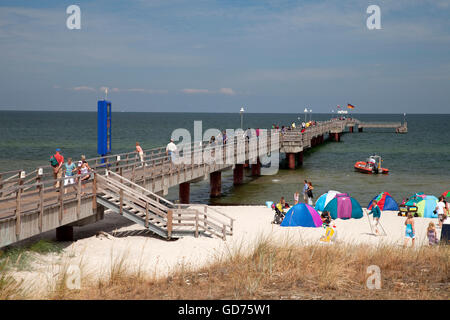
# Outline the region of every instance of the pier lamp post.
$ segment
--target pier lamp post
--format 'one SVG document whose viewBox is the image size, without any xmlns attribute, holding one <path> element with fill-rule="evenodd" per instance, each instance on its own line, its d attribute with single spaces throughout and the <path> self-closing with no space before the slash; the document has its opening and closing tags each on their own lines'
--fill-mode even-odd
<svg viewBox="0 0 450 320">
<path fill-rule="evenodd" d="M 307 123 L 307 115 L 308 109 L 306 108 L 304 109 L 305 117 L 305 123 Z"/>
<path fill-rule="evenodd" d="M 243 107 L 242 106 L 240 110 L 241 122 L 241 129 L 243 129 L 243 117 L 244 111 L 245 111 Z"/>
</svg>

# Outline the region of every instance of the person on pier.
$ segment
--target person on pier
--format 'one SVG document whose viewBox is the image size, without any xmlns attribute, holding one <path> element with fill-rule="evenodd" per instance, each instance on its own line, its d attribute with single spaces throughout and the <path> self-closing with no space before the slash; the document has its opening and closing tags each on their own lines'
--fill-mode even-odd
<svg viewBox="0 0 450 320">
<path fill-rule="evenodd" d="M 166 147 L 166 155 L 169 156 L 172 162 L 175 162 L 176 158 L 177 146 L 174 144 L 173 139 L 170 139 L 170 141 Z"/>
<path fill-rule="evenodd" d="M 63 172 L 63 171 L 62 167 L 64 163 L 64 157 L 60 154 L 61 150 L 57 148 L 55 153 L 50 159 L 50 163 L 53 169 L 53 176 L 55 180 L 54 187 L 58 189 L 60 185 L 61 181 L 60 178 L 62 178 Z M 59 190 L 56 191 L 59 192 Z"/>
</svg>

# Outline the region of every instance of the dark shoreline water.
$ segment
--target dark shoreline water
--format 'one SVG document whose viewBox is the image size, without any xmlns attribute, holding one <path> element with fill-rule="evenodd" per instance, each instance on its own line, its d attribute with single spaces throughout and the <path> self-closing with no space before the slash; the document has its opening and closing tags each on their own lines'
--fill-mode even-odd
<svg viewBox="0 0 450 320">
<path fill-rule="evenodd" d="M 245 185 L 236 187 L 232 185 L 232 172 L 223 172 L 222 183 L 223 197 L 209 200 L 209 185 L 207 181 L 191 185 L 191 201 L 219 204 L 263 204 L 268 200 L 275 200 L 284 195 L 291 203 L 294 191 L 301 190 L 301 182 L 305 179 L 311 180 L 316 187 L 315 198 L 330 189 L 349 193 L 364 205 L 380 191 L 389 191 L 397 201 L 416 192 L 438 195 L 450 188 L 450 114 L 407 115 L 409 133 L 404 135 L 395 134 L 392 129 L 367 129 L 362 133 L 344 134 L 340 143 L 328 142 L 305 153 L 303 167 L 294 171 L 281 169 L 275 176 L 263 176 L 256 179 L 247 176 Z M 96 157 L 96 112 L 58 112 L 0 111 L 0 172 L 22 168 L 29 170 L 47 164 L 47 160 L 56 147 L 61 147 L 64 155 L 78 159 L 81 154 Z M 238 113 L 139 113 L 117 112 L 112 115 L 112 145 L 114 153 L 133 151 L 135 142 L 140 141 L 144 149 L 165 145 L 173 130 L 177 128 L 186 128 L 192 132 L 194 120 L 203 120 L 203 132 L 209 128 L 227 129 L 240 127 L 240 117 Z M 304 114 L 267 114 L 245 113 L 244 118 L 244 127 L 269 128 L 272 124 L 287 125 L 294 121 L 298 122 L 304 119 Z M 383 155 L 384 165 L 392 172 L 387 176 L 364 175 L 354 172 L 353 165 L 357 160 L 363 160 L 372 153 Z M 356 114 L 352 116 L 363 121 L 381 121 L 398 122 L 403 120 L 403 114 Z M 312 118 L 319 121 L 329 119 L 332 114 L 312 114 Z M 172 188 L 168 197 L 175 200 L 178 196 L 178 190 Z"/>
</svg>

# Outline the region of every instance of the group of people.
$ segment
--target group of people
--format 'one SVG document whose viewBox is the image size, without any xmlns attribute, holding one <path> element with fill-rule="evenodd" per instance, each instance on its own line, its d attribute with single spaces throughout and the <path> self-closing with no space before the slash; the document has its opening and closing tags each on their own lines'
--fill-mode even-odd
<svg viewBox="0 0 450 320">
<path fill-rule="evenodd" d="M 90 173 L 91 169 L 86 159 L 85 155 L 81 155 L 81 158 L 76 165 L 69 156 L 66 163 L 63 155 L 61 154 L 61 150 L 57 148 L 54 155 L 51 156 L 50 160 L 50 164 L 52 168 L 53 172 L 53 176 L 55 180 L 54 185 L 58 193 L 60 191 L 60 187 L 61 179 L 64 173 L 64 186 L 72 185 L 76 191 L 75 182 L 76 184 L 80 179 L 82 183 L 82 188 L 84 188 L 84 182 L 90 178 Z M 68 191 L 65 189 L 65 193 Z M 82 196 L 84 193 L 82 190 Z"/>
<path fill-rule="evenodd" d="M 414 217 L 412 212 L 408 212 L 406 216 L 405 224 L 405 235 L 404 246 L 406 247 L 410 239 L 411 241 L 411 246 L 414 246 L 415 242 L 416 234 L 415 226 Z M 435 209 L 438 215 L 439 227 L 442 228 L 442 223 L 450 223 L 450 219 L 448 219 L 449 213 L 449 208 L 448 204 L 443 196 L 441 196 L 437 205 Z M 375 232 L 378 236 L 379 230 L 378 228 L 381 215 L 381 211 L 378 205 L 376 200 L 372 200 L 372 208 L 368 215 L 372 214 L 374 222 Z M 437 235 L 436 226 L 434 222 L 429 222 L 427 229 L 427 234 L 428 242 L 430 246 L 438 244 L 439 240 Z"/>
</svg>

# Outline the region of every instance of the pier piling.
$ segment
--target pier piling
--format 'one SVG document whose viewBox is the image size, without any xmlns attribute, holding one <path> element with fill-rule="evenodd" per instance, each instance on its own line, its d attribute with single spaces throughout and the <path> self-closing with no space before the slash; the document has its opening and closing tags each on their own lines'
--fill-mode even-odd
<svg viewBox="0 0 450 320">
<path fill-rule="evenodd" d="M 179 185 L 179 199 L 180 203 L 185 204 L 189 204 L 190 202 L 190 182 L 184 182 Z"/>
<path fill-rule="evenodd" d="M 65 225 L 66 226 L 61 226 L 57 228 L 56 229 L 56 237 L 57 241 L 73 241 L 74 239 L 73 234 L 74 236 L 73 230 L 73 226 L 69 226 Z"/>
<path fill-rule="evenodd" d="M 210 196 L 213 197 L 219 197 L 221 194 L 221 172 L 219 171 L 214 172 L 210 173 Z"/>
<path fill-rule="evenodd" d="M 244 170 L 244 165 L 242 164 L 236 164 L 234 169 L 233 170 L 233 184 L 235 185 L 239 185 L 243 184 Z"/>
<path fill-rule="evenodd" d="M 296 168 L 295 161 L 295 153 L 287 153 L 286 155 L 288 159 L 288 165 L 289 169 L 294 169 Z"/>
</svg>

